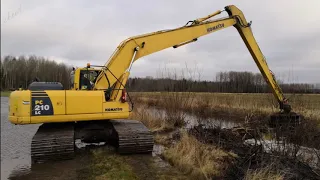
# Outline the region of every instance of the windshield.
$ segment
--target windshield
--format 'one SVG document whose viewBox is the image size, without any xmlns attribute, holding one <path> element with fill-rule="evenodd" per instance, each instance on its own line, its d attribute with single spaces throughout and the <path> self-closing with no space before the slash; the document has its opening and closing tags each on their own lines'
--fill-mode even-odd
<svg viewBox="0 0 320 180">
<path fill-rule="evenodd" d="M 98 75 L 99 70 L 81 70 L 80 73 L 80 87 L 81 89 L 85 89 L 89 90 L 92 89 L 93 86 L 95 82 Z"/>
</svg>

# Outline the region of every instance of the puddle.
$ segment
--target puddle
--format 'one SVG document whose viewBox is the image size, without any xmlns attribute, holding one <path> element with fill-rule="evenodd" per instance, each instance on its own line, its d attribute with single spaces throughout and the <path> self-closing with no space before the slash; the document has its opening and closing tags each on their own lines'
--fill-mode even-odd
<svg viewBox="0 0 320 180">
<path fill-rule="evenodd" d="M 153 156 L 158 156 L 162 154 L 164 152 L 165 148 L 163 145 L 155 144 L 154 145 L 152 155 Z"/>
<path fill-rule="evenodd" d="M 80 149 L 91 146 L 102 146 L 106 145 L 106 142 L 94 143 L 87 143 L 83 142 L 79 139 L 77 139 L 76 138 L 75 143 L 76 148 Z"/>
<path fill-rule="evenodd" d="M 238 123 L 236 123 L 231 121 L 222 119 L 209 118 L 203 119 L 205 118 L 200 118 L 194 115 L 188 114 L 187 113 L 185 120 L 186 118 L 187 125 L 186 123 L 186 128 L 189 129 L 193 128 L 194 127 L 199 125 L 200 124 L 207 128 L 212 127 L 217 127 L 229 129 L 236 127 L 242 124 Z"/>
<path fill-rule="evenodd" d="M 25 174 L 29 172 L 31 168 L 30 148 L 32 137 L 36 132 L 39 126 L 40 125 L 26 125 L 22 126 L 11 124 L 8 120 L 8 97 L 1 97 L 1 179 L 8 179 L 9 175 L 13 172 L 14 173 L 21 172 Z"/>
<path fill-rule="evenodd" d="M 200 117 L 187 112 L 182 112 L 182 118 L 183 116 L 186 123 L 186 124 L 184 128 L 186 129 L 190 129 L 200 124 L 208 128 L 213 127 L 217 127 L 230 129 L 241 125 L 241 123 L 239 123 L 224 119 L 219 119 L 211 117 L 205 118 Z M 146 110 L 156 117 L 161 117 L 161 119 L 164 119 L 166 116 L 166 114 L 165 110 L 157 108 L 147 108 Z"/>
</svg>

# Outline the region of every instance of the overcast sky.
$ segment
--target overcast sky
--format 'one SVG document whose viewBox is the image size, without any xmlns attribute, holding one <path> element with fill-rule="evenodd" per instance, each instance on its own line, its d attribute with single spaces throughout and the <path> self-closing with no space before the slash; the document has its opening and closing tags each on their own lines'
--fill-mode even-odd
<svg viewBox="0 0 320 180">
<path fill-rule="evenodd" d="M 204 0 L 200 1 L 190 0 L 168 0 L 148 1 L 136 0 L 132 1 L 110 0 L 56 0 L 52 1 L 44 0 L 1 0 L 1 55 L 32 55 L 45 56 L 57 61 L 76 66 L 85 66 L 87 62 L 97 65 L 103 65 L 108 59 L 121 41 L 129 37 L 160 30 L 180 27 L 190 20 L 205 16 L 217 10 L 221 10 L 227 5 L 233 4 L 243 11 L 248 21 L 252 21 L 252 29 L 255 37 L 268 62 L 270 69 L 275 73 L 277 77 L 288 82 L 301 82 L 320 83 L 320 0 L 297 1 L 281 0 L 258 1 L 252 0 L 232 1 Z M 202 79 L 213 80 L 218 71 L 248 71 L 257 72 L 259 71 L 235 28 L 231 27 L 221 31 L 199 38 L 197 42 L 176 49 L 170 48 L 142 58 L 133 64 L 131 77 L 157 76 L 165 68 L 178 70 L 187 66 L 194 74 L 200 74 Z M 218 17 L 227 16 L 226 11 Z"/>
</svg>

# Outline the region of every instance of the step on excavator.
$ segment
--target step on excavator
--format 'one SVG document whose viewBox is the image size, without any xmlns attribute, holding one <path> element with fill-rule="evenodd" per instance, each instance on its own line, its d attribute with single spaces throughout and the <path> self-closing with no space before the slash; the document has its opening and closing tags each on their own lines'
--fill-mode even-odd
<svg viewBox="0 0 320 180">
<path fill-rule="evenodd" d="M 128 38 L 120 43 L 105 65 L 101 66 L 88 64 L 82 68 L 75 68 L 71 88 L 64 88 L 60 82 L 32 82 L 26 90 L 17 90 L 11 93 L 9 100 L 9 119 L 11 123 L 19 125 L 32 124 L 42 124 L 34 136 L 31 143 L 31 158 L 33 163 L 73 158 L 75 154 L 75 140 L 79 139 L 84 142 L 104 142 L 114 145 L 119 153 L 123 154 L 130 153 L 150 153 L 153 149 L 154 141 L 152 132 L 139 121 L 128 119 L 130 113 L 133 109 L 133 104 L 125 87 L 133 63 L 140 58 L 167 48 L 176 48 L 197 41 L 201 37 L 224 29 L 232 26 L 236 28 L 249 51 L 252 57 L 279 104 L 279 112 L 271 116 L 270 125 L 283 124 L 299 124 L 302 117 L 298 114 L 292 112 L 289 104 L 270 69 L 253 35 L 251 28 L 251 21 L 249 24 L 243 14 L 236 6 L 230 5 L 205 17 L 187 22 L 184 26 L 168 30 L 163 30 Z M 228 16 L 217 19 L 211 19 L 215 16 L 227 11 Z"/>
</svg>

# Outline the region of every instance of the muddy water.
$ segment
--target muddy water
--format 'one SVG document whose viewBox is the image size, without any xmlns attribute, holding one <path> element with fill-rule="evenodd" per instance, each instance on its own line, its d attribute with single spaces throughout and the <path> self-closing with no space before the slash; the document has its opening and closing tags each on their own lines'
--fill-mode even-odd
<svg viewBox="0 0 320 180">
<path fill-rule="evenodd" d="M 257 141 L 253 139 L 247 139 L 244 144 L 255 145 L 262 145 L 265 152 L 269 153 L 276 152 L 282 153 L 285 152 L 295 152 L 296 155 L 299 160 L 306 163 L 310 166 L 314 168 L 318 168 L 319 170 L 320 164 L 320 160 L 318 156 L 320 155 L 320 150 L 315 149 L 302 146 L 298 146 L 294 144 L 281 141 L 269 140 L 264 139 L 258 140 Z"/>
<path fill-rule="evenodd" d="M 35 132 L 36 132 L 39 125 L 33 125 L 19 126 L 11 124 L 8 120 L 8 97 L 1 97 L 1 179 L 7 179 L 12 172 L 22 171 L 25 172 L 30 169 L 30 163 L 31 159 L 30 154 L 30 143 Z"/>
<path fill-rule="evenodd" d="M 217 127 L 229 129 L 242 125 L 239 123 L 233 122 L 229 120 L 213 118 L 214 117 L 202 118 L 201 118 L 191 114 L 186 114 L 186 116 L 185 121 L 187 122 L 186 127 L 188 129 L 192 128 L 200 124 L 206 127 Z"/>
<path fill-rule="evenodd" d="M 224 128 L 228 129 L 236 127 L 241 125 L 241 123 L 234 122 L 226 119 L 222 119 L 211 117 L 209 117 L 203 118 L 187 112 L 183 112 L 179 113 L 183 118 L 184 116 L 184 120 L 186 123 L 184 128 L 186 129 L 190 129 L 200 124 L 206 127 L 217 127 Z M 166 113 L 165 110 L 157 108 L 147 108 L 148 112 L 150 112 L 153 116 L 158 117 L 163 117 L 160 119 L 164 119 L 166 117 Z"/>
<path fill-rule="evenodd" d="M 76 146 L 82 149 L 78 149 L 76 155 L 75 159 L 66 161 L 55 162 L 31 165 L 30 148 L 32 138 L 40 125 L 13 125 L 8 120 L 8 97 L 1 97 L 1 179 L 10 179 L 19 180 L 37 179 L 41 180 L 50 179 L 87 179 L 89 171 L 90 161 L 93 157 L 89 150 L 93 148 L 89 148 L 84 144 L 76 142 Z M 182 175 L 167 163 L 157 156 L 163 150 L 163 146 L 155 145 L 153 155 L 133 155 L 125 156 L 126 163 L 133 167 L 134 171 L 140 179 L 154 179 L 155 176 L 178 177 Z"/>
</svg>

